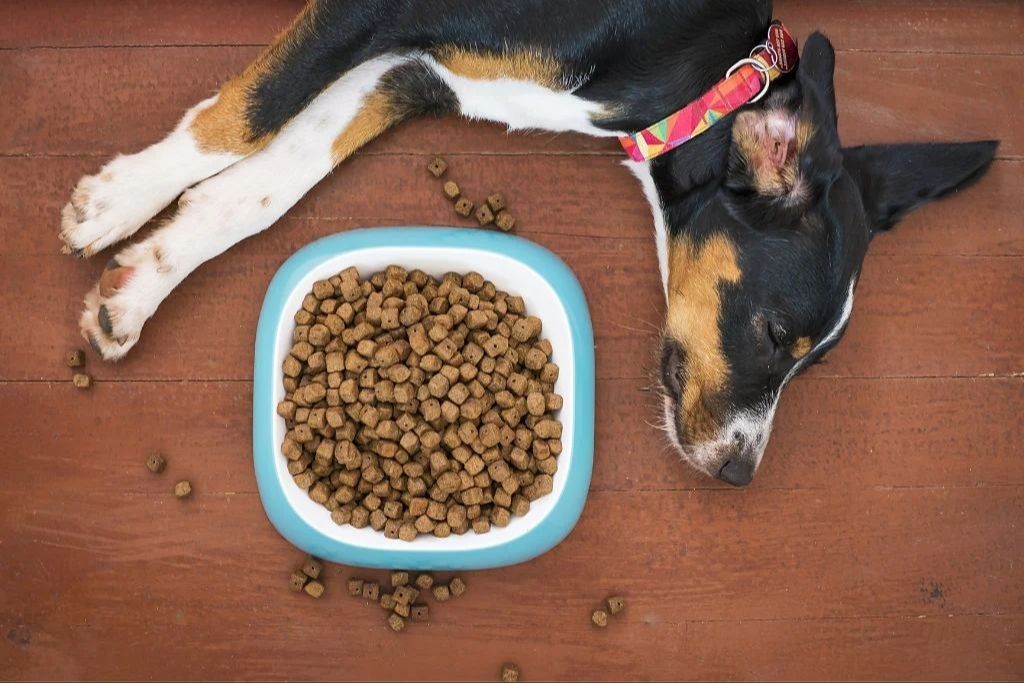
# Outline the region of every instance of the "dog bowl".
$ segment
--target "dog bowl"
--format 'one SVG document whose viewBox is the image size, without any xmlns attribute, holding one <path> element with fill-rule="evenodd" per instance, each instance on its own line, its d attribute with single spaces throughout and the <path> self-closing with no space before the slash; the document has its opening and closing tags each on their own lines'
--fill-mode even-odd
<svg viewBox="0 0 1024 683">
<path fill-rule="evenodd" d="M 554 547 L 572 530 L 582 511 L 591 478 L 594 431 L 594 350 L 592 328 L 583 292 L 570 269 L 550 251 L 523 239 L 494 232 L 468 229 L 411 227 L 354 230 L 324 238 L 302 248 L 282 265 L 269 286 L 259 321 L 255 348 L 253 430 L 254 462 L 260 496 L 270 521 L 287 540 L 310 554 L 339 563 L 365 567 L 422 570 L 480 569 L 508 565 L 528 560 Z M 543 320 L 543 335 L 553 344 L 552 360 L 561 367 L 554 391 L 562 395 L 563 451 L 559 456 L 552 492 L 534 502 L 529 513 L 485 534 L 453 535 L 444 539 L 423 535 L 410 543 L 385 537 L 382 532 L 333 524 L 328 509 L 314 502 L 294 483 L 279 449 L 285 435 L 285 420 L 276 414 L 276 405 L 284 396 L 281 365 L 292 343 L 293 315 L 316 280 L 329 277 L 352 265 L 367 276 L 393 263 L 419 269 L 437 277 L 448 271 L 463 272 L 478 271 L 500 288 L 523 297 L 530 312 Z"/>
</svg>

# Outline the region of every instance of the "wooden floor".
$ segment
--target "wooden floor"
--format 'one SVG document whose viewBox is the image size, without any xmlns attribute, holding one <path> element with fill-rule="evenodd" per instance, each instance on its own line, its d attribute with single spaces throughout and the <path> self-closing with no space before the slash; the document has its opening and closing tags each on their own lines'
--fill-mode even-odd
<svg viewBox="0 0 1024 683">
<path fill-rule="evenodd" d="M 507 136 L 499 127 L 446 120 L 411 123 L 370 146 L 313 191 L 280 224 L 200 269 L 164 303 L 129 359 L 116 366 L 88 360 L 98 383 L 88 394 L 72 388 L 61 354 L 82 344 L 75 325 L 82 295 L 98 276 L 106 256 L 82 263 L 58 255 L 58 213 L 76 180 L 115 153 L 137 149 L 162 137 L 182 112 L 247 63 L 298 8 L 294 0 L 231 2 L 60 0 L 6 0 L 0 8 L 0 603 L 0 678 L 279 678 L 494 679 L 503 660 L 519 662 L 525 679 L 809 678 L 1018 679 L 1024 676 L 1024 197 L 1024 3 L 993 0 L 778 0 L 777 11 L 800 35 L 825 28 L 839 49 L 837 82 L 842 134 L 847 144 L 877 141 L 1002 138 L 999 160 L 978 187 L 916 215 L 871 248 L 849 334 L 827 362 L 793 382 L 783 402 L 764 466 L 749 490 L 731 490 L 682 468 L 647 422 L 655 417 L 647 385 L 661 308 L 649 212 L 614 143 L 567 135 Z M 589 297 L 597 341 L 598 403 L 595 469 L 589 502 L 578 528 L 555 551 L 522 566 L 470 574 L 468 595 L 399 637 L 385 630 L 383 612 L 343 596 L 344 566 L 327 569 L 328 592 L 320 602 L 287 592 L 288 571 L 301 555 L 274 532 L 261 509 L 251 465 L 250 414 L 253 334 L 261 299 L 272 273 L 291 252 L 312 239 L 358 225 L 450 223 L 452 216 L 422 168 L 434 152 L 445 153 L 470 194 L 503 187 L 520 216 L 523 235 L 554 250 L 573 267 Z M 588 612 L 609 590 L 625 594 L 629 609 L 604 632 L 589 627 Z M 165 450 L 171 463 L 163 478 L 145 472 L 142 461 L 153 447 Z M 170 493 L 178 477 L 192 480 L 196 496 L 181 504 Z"/>
</svg>

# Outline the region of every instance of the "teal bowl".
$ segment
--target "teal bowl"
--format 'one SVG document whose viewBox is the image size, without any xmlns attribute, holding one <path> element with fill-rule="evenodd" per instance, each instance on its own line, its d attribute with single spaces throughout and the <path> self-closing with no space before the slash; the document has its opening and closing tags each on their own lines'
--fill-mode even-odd
<svg viewBox="0 0 1024 683">
<path fill-rule="evenodd" d="M 584 293 L 570 269 L 550 251 L 520 238 L 495 232 L 454 228 L 403 227 L 354 230 L 323 238 L 302 248 L 282 265 L 270 284 L 259 319 L 255 348 L 253 418 L 254 464 L 260 496 L 269 520 L 288 541 L 306 552 L 333 562 L 362 567 L 420 570 L 458 570 L 492 568 L 527 561 L 551 549 L 569 534 L 581 515 L 591 479 L 594 441 L 594 348 L 592 327 Z M 365 276 L 394 263 L 438 276 L 448 271 L 478 271 L 501 289 L 523 296 L 530 311 L 544 321 L 544 335 L 553 344 L 552 360 L 561 367 L 555 391 L 563 396 L 563 447 L 552 493 L 534 502 L 528 514 L 486 534 L 469 533 L 440 539 L 428 535 L 409 542 L 387 538 L 373 529 L 334 525 L 327 509 L 313 502 L 293 481 L 279 448 L 285 433 L 284 420 L 276 414 L 276 405 L 284 396 L 280 368 L 291 344 L 294 314 L 315 280 L 329 277 L 354 264 Z"/>
</svg>

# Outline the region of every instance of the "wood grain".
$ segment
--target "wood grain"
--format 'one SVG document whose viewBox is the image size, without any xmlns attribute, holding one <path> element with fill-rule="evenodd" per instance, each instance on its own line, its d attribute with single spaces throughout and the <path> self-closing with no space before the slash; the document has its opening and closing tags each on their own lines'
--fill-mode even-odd
<svg viewBox="0 0 1024 683">
<path fill-rule="evenodd" d="M 1019 559 L 1024 508 L 1024 220 L 1024 137 L 1016 122 L 1022 91 L 1024 4 L 1007 0 L 858 0 L 832 3 L 778 0 L 775 11 L 799 34 L 823 27 L 837 44 L 840 120 L 845 143 L 1002 137 L 1001 159 L 977 187 L 917 213 L 871 246 L 849 332 L 830 358 L 793 382 L 780 405 L 774 436 L 754 484 L 739 492 L 682 467 L 653 426 L 656 398 L 648 389 L 663 305 L 647 208 L 614 143 L 568 135 L 507 135 L 499 126 L 446 119 L 414 122 L 377 141 L 319 185 L 276 226 L 199 269 L 159 310 L 130 357 L 116 366 L 88 360 L 97 382 L 90 392 L 75 391 L 60 358 L 81 343 L 75 325 L 83 295 L 107 259 L 77 262 L 57 254 L 58 213 L 79 175 L 94 172 L 110 155 L 154 143 L 192 105 L 245 64 L 295 12 L 299 0 L 246 2 L 10 0 L 0 13 L 0 257 L 0 433 L 0 679 L 496 679 L 503 660 L 519 663 L 525 680 L 718 679 L 1021 679 L 1024 671 L 1024 570 Z M 449 156 L 453 174 L 473 197 L 499 188 L 510 198 L 524 236 L 554 250 L 580 276 L 595 325 L 598 378 L 595 465 L 590 497 L 578 528 L 552 552 L 520 566 L 467 574 L 470 592 L 397 638 L 384 628 L 382 611 L 342 595 L 349 567 L 327 566 L 327 596 L 320 602 L 286 592 L 287 574 L 302 555 L 276 533 L 262 511 L 251 467 L 252 337 L 263 293 L 273 272 L 297 248 L 317 237 L 366 225 L 451 224 L 454 217 L 422 165 L 437 151 Z M 629 607 L 605 632 L 592 629 L 586 616 L 609 592 L 625 593 Z M 171 463 L 162 477 L 143 469 L 145 454 L 162 448 Z M 196 496 L 182 504 L 169 491 L 179 477 L 192 480 Z"/>
</svg>

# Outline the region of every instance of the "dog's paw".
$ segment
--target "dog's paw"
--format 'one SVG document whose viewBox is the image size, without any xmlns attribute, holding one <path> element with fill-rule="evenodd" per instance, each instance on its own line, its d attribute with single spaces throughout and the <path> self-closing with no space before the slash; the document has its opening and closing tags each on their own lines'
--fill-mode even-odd
<svg viewBox="0 0 1024 683">
<path fill-rule="evenodd" d="M 131 157 L 120 157 L 110 162 L 98 175 L 82 177 L 72 193 L 71 199 L 62 209 L 60 239 L 64 242 L 63 253 L 84 257 L 88 257 L 109 246 L 132 235 L 169 202 L 166 191 L 147 181 L 148 173 Z"/>
<path fill-rule="evenodd" d="M 130 247 L 109 261 L 97 285 L 85 295 L 85 308 L 80 319 L 80 327 L 83 338 L 107 361 L 120 360 L 139 340 L 143 326 L 163 299 L 165 288 L 163 281 L 167 276 L 167 268 L 161 264 L 159 249 L 145 244 Z"/>
</svg>

